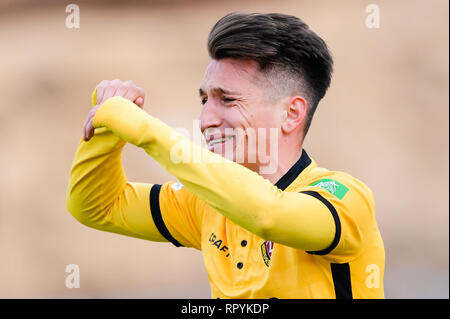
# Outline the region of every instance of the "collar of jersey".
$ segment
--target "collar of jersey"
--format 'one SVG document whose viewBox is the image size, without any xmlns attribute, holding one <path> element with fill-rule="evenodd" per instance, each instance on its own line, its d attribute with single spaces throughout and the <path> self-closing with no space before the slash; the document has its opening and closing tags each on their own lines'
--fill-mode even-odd
<svg viewBox="0 0 450 319">
<path fill-rule="evenodd" d="M 302 153 L 302 154 L 300 158 L 278 181 L 275 185 L 276 186 L 281 190 L 285 190 L 312 162 L 311 158 L 308 155 L 304 149 L 303 148 Z"/>
</svg>

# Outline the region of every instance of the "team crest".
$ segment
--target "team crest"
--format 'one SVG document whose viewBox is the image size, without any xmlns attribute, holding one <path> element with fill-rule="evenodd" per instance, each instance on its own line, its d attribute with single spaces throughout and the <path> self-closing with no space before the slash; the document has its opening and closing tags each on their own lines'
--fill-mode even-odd
<svg viewBox="0 0 450 319">
<path fill-rule="evenodd" d="M 261 246 L 261 250 L 264 262 L 265 263 L 267 267 L 269 267 L 274 245 L 273 242 L 269 241 L 265 241 Z"/>
</svg>

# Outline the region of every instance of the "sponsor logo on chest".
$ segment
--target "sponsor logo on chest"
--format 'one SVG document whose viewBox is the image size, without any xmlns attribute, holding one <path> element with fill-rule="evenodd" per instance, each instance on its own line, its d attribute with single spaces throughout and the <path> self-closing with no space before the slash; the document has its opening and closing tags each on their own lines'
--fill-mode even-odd
<svg viewBox="0 0 450 319">
<path fill-rule="evenodd" d="M 230 253 L 229 252 L 229 248 L 225 245 L 224 245 L 222 240 L 217 238 L 216 234 L 214 232 L 210 234 L 209 241 L 213 246 L 214 246 L 220 251 L 226 253 L 225 257 L 229 257 Z"/>
</svg>

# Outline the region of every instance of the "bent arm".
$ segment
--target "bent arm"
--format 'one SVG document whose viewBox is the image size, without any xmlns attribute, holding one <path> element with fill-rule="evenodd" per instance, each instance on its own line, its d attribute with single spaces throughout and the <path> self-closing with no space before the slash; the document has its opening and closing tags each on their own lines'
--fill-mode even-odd
<svg viewBox="0 0 450 319">
<path fill-rule="evenodd" d="M 310 195 L 282 191 L 258 174 L 240 165 L 208 151 L 190 141 L 159 120 L 136 107 L 129 101 L 120 97 L 115 97 L 106 101 L 99 109 L 94 118 L 94 127 L 99 128 L 106 127 L 124 140 L 142 148 L 162 165 L 167 171 L 175 176 L 194 194 L 232 221 L 262 238 L 290 246 L 310 251 L 323 250 L 333 242 L 336 230 L 335 222 L 328 208 L 320 201 Z"/>
<path fill-rule="evenodd" d="M 71 214 L 81 223 L 96 229 L 154 241 L 166 241 L 158 231 L 153 221 L 150 211 L 149 196 L 153 184 L 134 183 L 128 181 L 122 166 L 121 155 L 125 142 L 105 128 L 97 129 L 95 136 L 88 142 L 80 141 L 71 169 L 66 200 L 66 205 Z"/>
</svg>

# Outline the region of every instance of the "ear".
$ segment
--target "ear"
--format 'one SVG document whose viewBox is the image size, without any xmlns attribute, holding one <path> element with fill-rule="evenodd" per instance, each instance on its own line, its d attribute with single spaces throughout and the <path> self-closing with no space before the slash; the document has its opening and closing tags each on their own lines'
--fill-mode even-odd
<svg viewBox="0 0 450 319">
<path fill-rule="evenodd" d="M 306 118 L 307 108 L 307 101 L 303 97 L 299 96 L 292 96 L 287 99 L 285 104 L 284 115 L 282 121 L 281 129 L 283 133 L 288 134 L 295 130 L 301 128 L 303 131 L 304 123 Z"/>
</svg>

